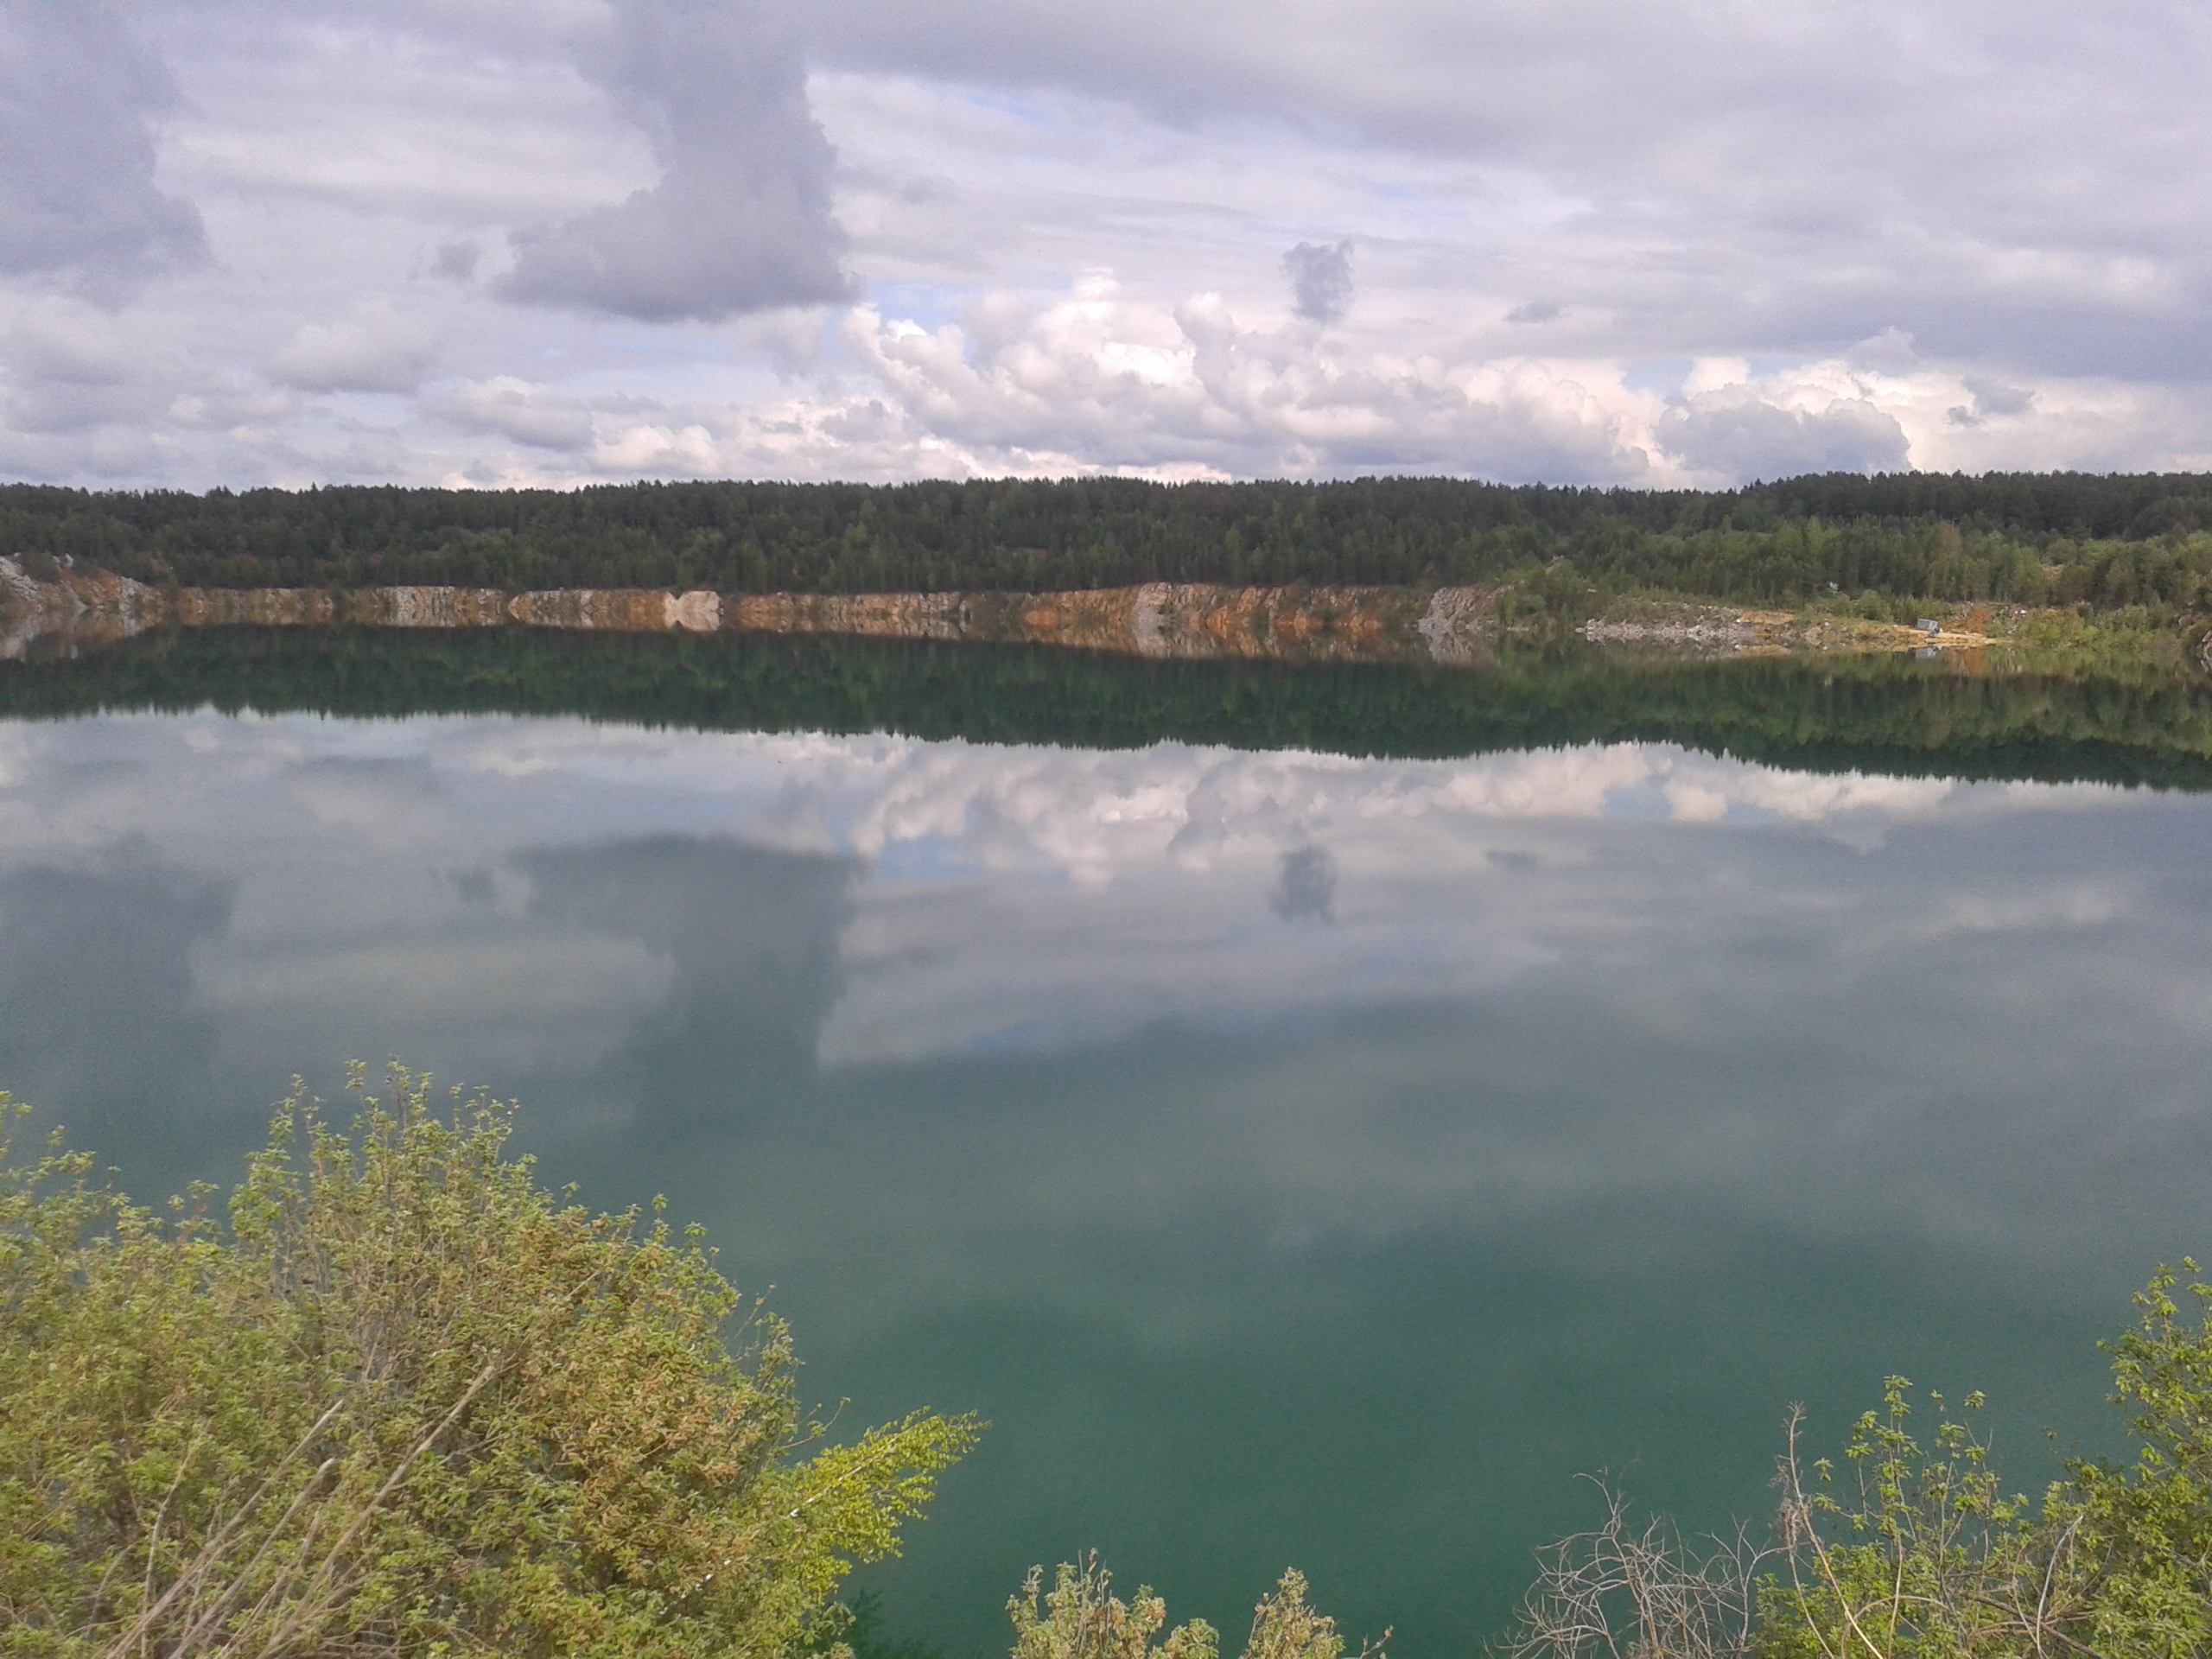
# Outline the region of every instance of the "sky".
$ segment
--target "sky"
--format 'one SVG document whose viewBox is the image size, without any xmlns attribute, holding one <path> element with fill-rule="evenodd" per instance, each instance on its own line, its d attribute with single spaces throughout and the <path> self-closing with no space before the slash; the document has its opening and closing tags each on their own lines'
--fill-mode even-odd
<svg viewBox="0 0 2212 1659">
<path fill-rule="evenodd" d="M 0 0 L 0 477 L 126 487 L 385 481 L 487 486 L 696 477 L 873 480 L 1114 472 L 1167 480 L 1437 473 L 1565 484 L 1712 486 L 1816 470 L 2202 469 L 2212 465 L 2212 13 L 2181 0 L 1207 0 L 1071 6 L 996 0 Z"/>
</svg>

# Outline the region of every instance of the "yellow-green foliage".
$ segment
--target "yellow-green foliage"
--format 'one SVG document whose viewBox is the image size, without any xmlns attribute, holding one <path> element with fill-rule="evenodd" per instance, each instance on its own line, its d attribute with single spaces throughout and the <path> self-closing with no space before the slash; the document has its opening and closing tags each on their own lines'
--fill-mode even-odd
<svg viewBox="0 0 2212 1659">
<path fill-rule="evenodd" d="M 2136 1299 L 2137 1325 L 2110 1343 L 2117 1403 L 2130 1408 L 2139 1453 L 2126 1465 L 2073 1462 L 2037 1502 L 2005 1491 L 1970 1421 L 1982 1402 L 1971 1395 L 1961 1416 L 1930 1395 L 1937 1420 L 1928 1447 L 1915 1436 L 1910 1384 L 1889 1378 L 1882 1407 L 1859 1417 L 1840 1469 L 1825 1459 L 1803 1464 L 1797 1442 L 1802 1414 L 1793 1412 L 1777 1479 L 1783 1502 L 1772 1544 L 1760 1545 L 1748 1530 L 1700 1551 L 1661 1520 L 1637 1532 L 1611 1491 L 1607 1523 L 1539 1553 L 1541 1568 L 1500 1652 L 1512 1659 L 2200 1659 L 2212 1650 L 2212 1289 L 2184 1260 L 2198 1320 L 2184 1318 L 2175 1274 L 2162 1268 Z"/>
<path fill-rule="evenodd" d="M 723 1280 L 697 1238 L 636 1214 L 593 1216 L 538 1189 L 529 1162 L 505 1156 L 512 1109 L 479 1097 L 435 1116 L 426 1079 L 395 1068 L 390 1104 L 367 1100 L 350 1135 L 334 1131 L 296 1087 L 232 1202 L 227 1234 L 190 1203 L 162 1220 L 98 1185 L 88 1158 L 60 1152 L 0 1174 L 0 1652 L 10 1656 L 465 1654 L 660 1656 L 789 1654 L 821 1631 L 831 1593 L 852 1562 L 884 1555 L 976 1432 L 971 1421 L 918 1414 L 834 1447 L 798 1408 L 787 1331 Z"/>
<path fill-rule="evenodd" d="M 2088 1640 L 2098 1651 L 2175 1656 L 2212 1651 L 2212 1286 L 2200 1281 L 2195 1262 L 2183 1261 L 2191 1279 L 2185 1288 L 2199 1318 L 2192 1324 L 2174 1298 L 2177 1276 L 2164 1268 L 2135 1298 L 2138 1325 L 2106 1346 L 2113 1361 L 2116 1402 L 2134 1410 L 2129 1425 L 2140 1444 L 2137 1459 L 2126 1465 L 2078 1465 L 2070 1469 L 2078 1529 L 2101 1546 Z"/>
<path fill-rule="evenodd" d="M 2006 664 L 2030 671 L 2143 683 L 2167 683 L 2192 671 L 2205 634 L 2206 620 L 2201 614 L 2179 614 L 2162 607 L 2134 607 L 2099 611 L 2069 607 L 1996 614 L 1987 621 L 1988 632 L 2002 644 Z"/>
<path fill-rule="evenodd" d="M 1042 1567 L 1032 1567 L 1019 1594 L 1009 1599 L 1007 1608 L 1016 1634 L 1012 1659 L 1215 1659 L 1220 1648 L 1217 1632 L 1202 1618 L 1177 1627 L 1156 1648 L 1152 1642 L 1166 1622 L 1165 1601 L 1146 1586 L 1126 1605 L 1110 1593 L 1110 1577 L 1094 1554 L 1082 1564 L 1059 1564 L 1052 1591 L 1042 1593 Z M 1274 1591 L 1259 1603 L 1242 1659 L 1340 1659 L 1345 1645 L 1332 1619 L 1316 1613 L 1306 1605 L 1306 1581 L 1295 1569 L 1286 1572 Z M 1363 1646 L 1358 1659 L 1382 1659 L 1380 1650 Z"/>
<path fill-rule="evenodd" d="M 2050 1547 L 2057 1535 L 2034 1524 L 2026 1498 L 2004 1494 L 1982 1443 L 1966 1421 L 1948 1415 L 1940 1395 L 1930 1399 L 1939 1414 L 1932 1452 L 1925 1452 L 1910 1433 L 1910 1383 L 1894 1376 L 1886 1381 L 1883 1408 L 1861 1415 L 1846 1455 L 1849 1473 L 1839 1492 L 1836 1470 L 1826 1459 L 1815 1462 L 1810 1484 L 1801 1478 L 1793 1418 L 1790 1453 L 1783 1460 L 1782 1572 L 1770 1579 L 1760 1600 L 1769 1659 L 1950 1659 L 2028 1652 L 2077 1621 L 2082 1584 L 2069 1533 L 2057 1558 Z M 1979 1410 L 1982 1399 L 1969 1395 L 1967 1412 Z"/>
<path fill-rule="evenodd" d="M 1770 1580 L 1762 1599 L 1766 1654 L 1773 1659 L 1947 1659 L 2069 1652 L 2140 1659 L 2193 1659 L 2212 1649 L 2212 1290 L 2184 1261 L 2200 1319 L 2192 1325 L 2172 1296 L 2178 1277 L 2163 1267 L 2135 1300 L 2138 1324 L 2104 1347 L 2113 1358 L 2114 1402 L 2130 1408 L 2139 1453 L 2128 1465 L 2074 1462 L 2037 1505 L 2002 1491 L 1984 1446 L 1962 1421 L 1941 1416 L 1929 1452 L 1907 1432 L 1907 1383 L 1891 1378 L 1883 1410 L 1860 1418 L 1847 1455 L 1857 1475 L 1849 1497 L 1834 1497 L 1835 1471 L 1816 1462 L 1813 1484 L 1801 1480 L 1794 1443 L 1782 1466 L 1784 1574 Z"/>
</svg>

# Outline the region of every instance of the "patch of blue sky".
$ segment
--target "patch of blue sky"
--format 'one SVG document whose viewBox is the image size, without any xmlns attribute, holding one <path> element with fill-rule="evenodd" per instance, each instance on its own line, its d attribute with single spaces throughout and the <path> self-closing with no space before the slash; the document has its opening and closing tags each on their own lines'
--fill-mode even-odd
<svg viewBox="0 0 2212 1659">
<path fill-rule="evenodd" d="M 1627 391 L 1672 396 L 1680 392 L 1693 366 L 1692 359 L 1643 359 L 1628 365 L 1622 372 L 1622 385 Z"/>
<path fill-rule="evenodd" d="M 1012 92 L 970 88 L 961 100 L 970 108 L 997 115 L 1039 131 L 1057 130 L 1067 124 L 1063 114 Z"/>
<path fill-rule="evenodd" d="M 909 321 L 931 331 L 947 322 L 957 322 L 976 296 L 973 286 L 877 278 L 869 283 L 869 296 L 883 315 Z"/>
<path fill-rule="evenodd" d="M 1388 236 L 1370 236 L 1369 241 L 1400 240 L 1423 234 L 1449 241 L 1471 226 L 1491 223 L 1497 217 L 1487 203 L 1471 203 L 1464 193 L 1430 181 L 1407 182 L 1387 182 L 1368 187 L 1370 201 L 1392 210 Z"/>
</svg>

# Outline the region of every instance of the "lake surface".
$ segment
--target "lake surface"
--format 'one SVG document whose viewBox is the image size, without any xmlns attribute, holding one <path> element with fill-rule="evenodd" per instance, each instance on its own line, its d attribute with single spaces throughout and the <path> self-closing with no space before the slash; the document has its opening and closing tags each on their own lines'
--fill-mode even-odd
<svg viewBox="0 0 2212 1659">
<path fill-rule="evenodd" d="M 229 1182 L 294 1071 L 336 1096 L 346 1058 L 393 1056 L 520 1099 L 546 1178 L 608 1208 L 665 1193 L 794 1324 L 809 1393 L 865 1423 L 919 1406 L 981 1412 L 995 1425 L 896 1564 L 869 1573 L 890 1629 L 968 1658 L 1004 1650 L 1002 1605 L 1027 1567 L 1087 1549 L 1231 1632 L 1287 1563 L 1307 1572 L 1319 1605 L 1409 1659 L 1467 1654 L 1507 1616 L 1535 1546 L 1596 1513 L 1577 1472 L 1603 1470 L 1696 1528 L 1763 1513 L 1784 1410 L 1806 1402 L 1816 1449 L 1834 1450 L 1891 1371 L 1956 1393 L 1981 1387 L 2007 1466 L 2035 1491 L 2061 1450 L 2116 1446 L 2096 1344 L 2153 1263 L 2212 1244 L 2212 796 L 2105 780 L 2199 779 L 2203 691 L 2034 686 L 1871 670 L 1717 667 L 1619 683 L 1598 671 L 1297 680 L 905 649 L 765 658 L 632 657 L 620 640 L 520 667 L 486 647 L 238 639 L 8 668 L 0 724 L 0 1083 L 111 1156 L 143 1198 L 202 1175 Z"/>
</svg>

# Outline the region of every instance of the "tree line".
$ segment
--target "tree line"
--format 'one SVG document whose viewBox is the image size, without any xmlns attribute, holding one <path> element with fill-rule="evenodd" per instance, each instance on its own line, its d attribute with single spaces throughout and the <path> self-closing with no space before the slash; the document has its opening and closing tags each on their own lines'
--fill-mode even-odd
<svg viewBox="0 0 2212 1659">
<path fill-rule="evenodd" d="M 2212 610 L 2212 474 L 1831 474 L 1713 492 L 1506 486 L 1442 477 L 1166 485 L 1127 479 L 935 480 L 887 486 L 765 482 L 644 482 L 572 490 L 462 491 L 361 485 L 289 490 L 99 492 L 24 484 L 0 486 L 0 550 L 38 575 L 72 560 L 157 585 L 226 588 L 455 585 L 519 591 L 568 587 L 709 588 L 722 592 L 1043 591 L 1173 581 L 1253 585 L 1484 585 L 1552 570 L 1609 593 L 1655 592 L 1775 604 L 1842 595 Z"/>
</svg>

